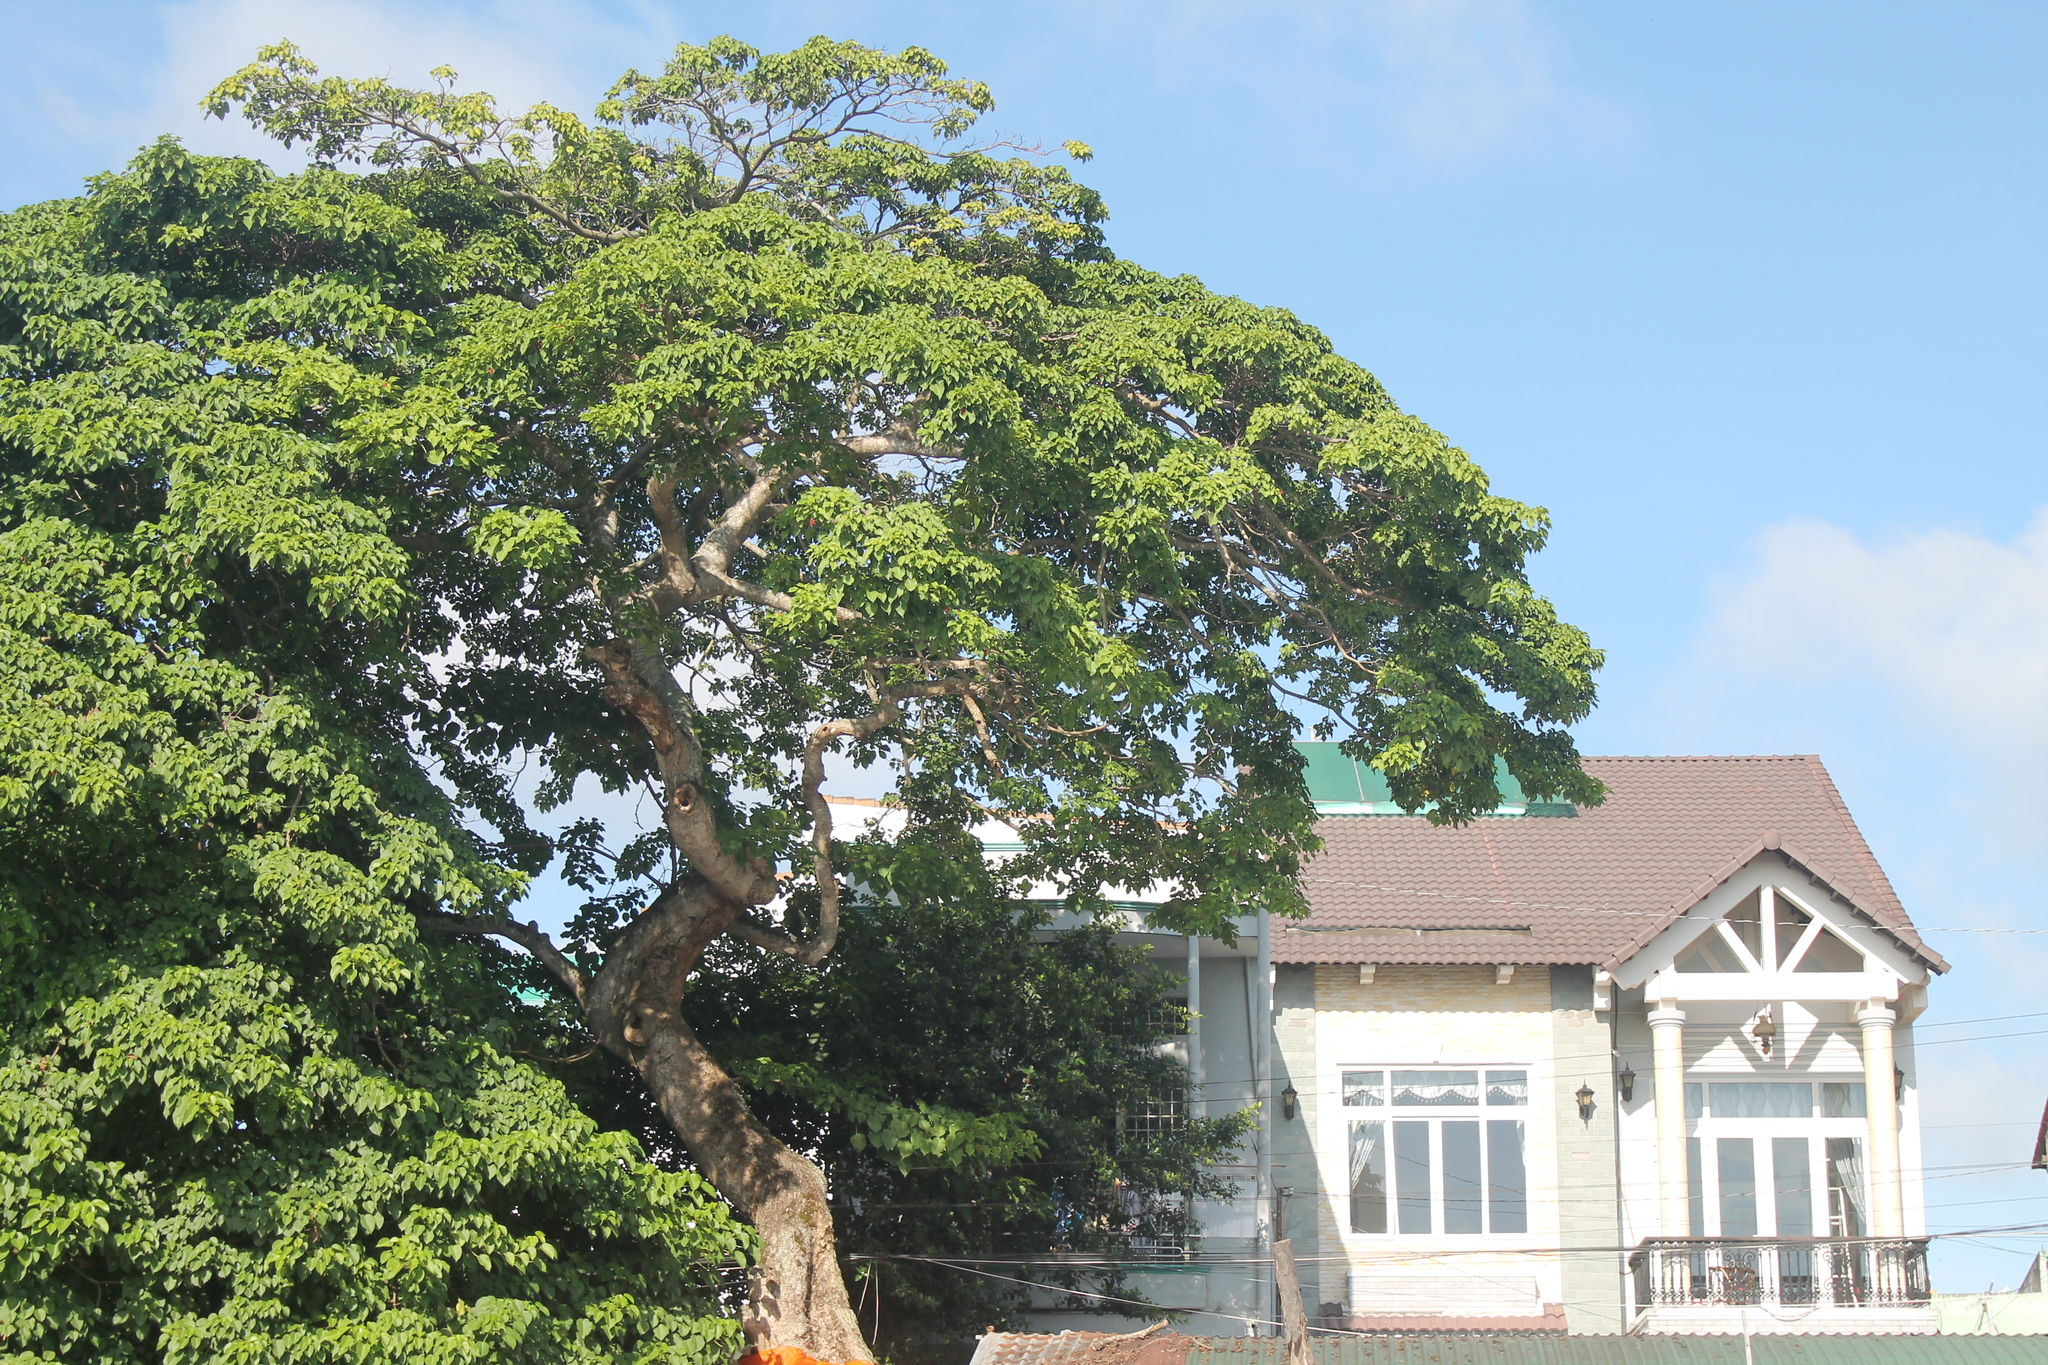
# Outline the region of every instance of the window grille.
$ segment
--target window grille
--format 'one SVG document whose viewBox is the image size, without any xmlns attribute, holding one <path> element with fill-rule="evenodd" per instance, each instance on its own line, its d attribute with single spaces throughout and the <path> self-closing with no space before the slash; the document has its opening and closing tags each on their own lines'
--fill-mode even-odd
<svg viewBox="0 0 2048 1365">
<path fill-rule="evenodd" d="M 1185 996 L 1158 1001 L 1147 1011 L 1147 1031 L 1155 1036 L 1159 1034 L 1180 1035 L 1187 1033 L 1191 1020 Z"/>
<path fill-rule="evenodd" d="M 1123 1129 L 1127 1140 L 1144 1143 L 1172 1136 L 1185 1129 L 1187 1118 L 1187 1105 L 1185 1089 L 1173 1088 L 1157 1096 L 1148 1098 L 1126 1111 Z"/>
</svg>

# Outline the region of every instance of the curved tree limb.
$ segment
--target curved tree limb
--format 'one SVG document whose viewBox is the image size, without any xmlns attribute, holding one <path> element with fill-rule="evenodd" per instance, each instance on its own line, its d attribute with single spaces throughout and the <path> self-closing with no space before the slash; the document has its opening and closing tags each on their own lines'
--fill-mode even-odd
<svg viewBox="0 0 2048 1365">
<path fill-rule="evenodd" d="M 727 932 L 745 941 L 770 952 L 801 962 L 805 962 L 808 944 L 749 918 L 741 917 L 728 926 Z"/>
<path fill-rule="evenodd" d="M 715 816 L 705 795 L 702 749 L 689 722 L 691 704 L 663 662 L 642 644 L 618 637 L 583 652 L 606 675 L 605 698 L 635 719 L 653 746 L 664 789 L 663 818 L 672 842 L 717 894 L 739 907 L 767 903 L 777 892 L 772 866 L 758 858 L 742 864 L 719 840 Z"/>
<path fill-rule="evenodd" d="M 525 948 L 570 990 L 579 1005 L 584 1003 L 588 981 L 582 971 L 561 952 L 535 922 L 521 924 L 506 917 L 430 913 L 416 915 L 416 922 L 422 927 L 446 933 L 488 935 L 503 938 Z"/>
<path fill-rule="evenodd" d="M 906 425 L 898 423 L 881 432 L 862 435 L 851 435 L 839 438 L 838 444 L 853 454 L 867 457 L 896 454 L 933 458 L 963 459 L 963 452 L 956 447 L 933 445 L 922 440 Z"/>
<path fill-rule="evenodd" d="M 951 695 L 970 700 L 980 684 L 958 676 L 902 683 L 881 691 L 878 708 L 863 717 L 833 719 L 814 728 L 807 742 L 803 762 L 802 793 L 813 820 L 812 841 L 814 874 L 820 897 L 820 916 L 817 934 L 801 946 L 795 960 L 814 966 L 832 952 L 839 928 L 841 894 L 833 864 L 831 849 L 833 821 L 829 802 L 822 792 L 825 777 L 823 762 L 825 752 L 841 738 L 865 739 L 900 720 L 902 701 Z M 774 951 L 786 950 L 744 932 L 740 935 Z"/>
</svg>

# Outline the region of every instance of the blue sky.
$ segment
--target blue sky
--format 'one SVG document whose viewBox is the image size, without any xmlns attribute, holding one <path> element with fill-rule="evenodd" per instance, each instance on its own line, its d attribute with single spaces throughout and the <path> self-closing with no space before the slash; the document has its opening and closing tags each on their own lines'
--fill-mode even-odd
<svg viewBox="0 0 2048 1365">
<path fill-rule="evenodd" d="M 1034 141 L 1089 141 L 1119 253 L 1306 316 L 1492 472 L 1497 490 L 1550 508 L 1556 528 L 1537 583 L 1609 652 L 1601 709 L 1579 732 L 1588 753 L 1821 752 L 1917 919 L 1928 925 L 2041 930 L 2048 776 L 2048 383 L 2048 122 L 2048 8 L 2035 3 L 1599 2 L 1161 3 L 435 3 L 431 0 L 201 0 L 56 6 L 1 0 L 0 110 L 13 134 L 0 170 L 0 206 L 68 193 L 161 130 L 204 148 L 275 156 L 243 130 L 202 122 L 195 101 L 262 43 L 290 35 L 331 72 L 416 78 L 443 61 L 506 101 L 584 105 L 626 65 L 655 65 L 673 42 L 727 32 L 770 48 L 821 32 L 891 47 L 920 42 L 997 92 L 996 127 Z M 2023 1169 L 2048 1085 L 2048 1014 L 1983 1025 L 1960 1022 L 2043 1010 L 2048 935 L 1930 933 L 1956 969 L 1936 990 L 1923 1051 L 1932 1224 L 1938 1231 L 2048 1217 L 2048 1177 Z M 1940 1243 L 1935 1273 L 1945 1291 L 2015 1282 L 2040 1238 Z"/>
</svg>

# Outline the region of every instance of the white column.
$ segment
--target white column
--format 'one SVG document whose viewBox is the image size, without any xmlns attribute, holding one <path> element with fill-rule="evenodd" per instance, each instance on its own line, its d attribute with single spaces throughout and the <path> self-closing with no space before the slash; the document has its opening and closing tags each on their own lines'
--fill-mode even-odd
<svg viewBox="0 0 2048 1365">
<path fill-rule="evenodd" d="M 1897 1015 L 1888 1006 L 1872 1001 L 1855 1016 L 1862 1030 L 1866 1094 L 1867 1132 L 1867 1168 L 1870 1185 L 1870 1234 L 1882 1237 L 1904 1236 L 1893 1035 Z"/>
<path fill-rule="evenodd" d="M 1186 1006 L 1190 1015 L 1187 1038 L 1189 1081 L 1188 1114 L 1192 1118 L 1206 1118 L 1206 1109 L 1202 1097 L 1203 1078 L 1202 1029 L 1200 987 L 1200 936 L 1191 934 L 1186 937 Z"/>
<path fill-rule="evenodd" d="M 1661 1235 L 1682 1238 L 1690 1233 L 1683 1042 L 1684 1012 L 1668 999 L 1649 1012 L 1648 1019 L 1652 1034 Z"/>
</svg>

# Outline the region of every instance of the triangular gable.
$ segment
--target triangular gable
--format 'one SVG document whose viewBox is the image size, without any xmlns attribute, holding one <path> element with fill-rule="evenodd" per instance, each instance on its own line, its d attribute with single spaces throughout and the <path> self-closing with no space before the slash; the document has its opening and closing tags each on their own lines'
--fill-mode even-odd
<svg viewBox="0 0 2048 1365">
<path fill-rule="evenodd" d="M 1920 945 L 1880 922 L 1815 872 L 1792 850 L 1763 840 L 1735 865 L 1617 955 L 1608 966 L 1617 984 L 1631 989 L 1657 978 L 1668 985 L 1682 981 L 1689 996 L 1768 997 L 1895 998 L 1898 984 L 1918 984 L 1947 965 Z M 1783 911 L 1773 914 L 1764 900 L 1765 889 Z"/>
</svg>

